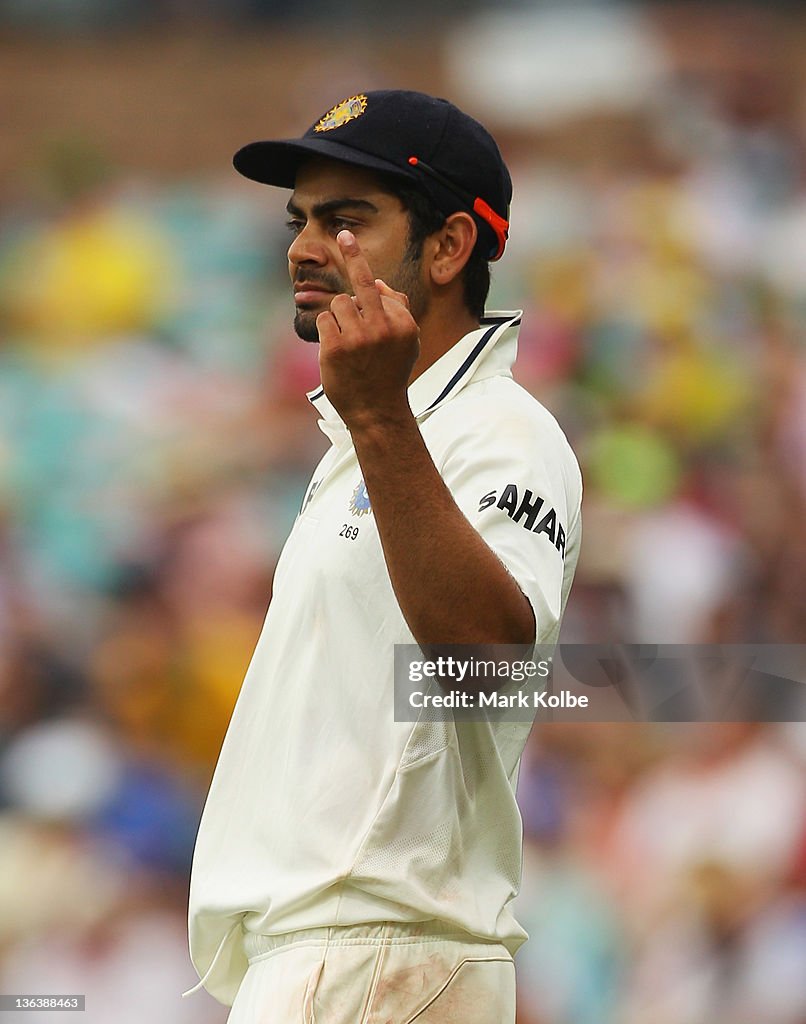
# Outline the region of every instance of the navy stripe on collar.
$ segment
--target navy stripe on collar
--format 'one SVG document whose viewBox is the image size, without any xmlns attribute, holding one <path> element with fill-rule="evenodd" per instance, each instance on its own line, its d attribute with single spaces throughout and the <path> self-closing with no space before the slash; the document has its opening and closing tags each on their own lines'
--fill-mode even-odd
<svg viewBox="0 0 806 1024">
<path fill-rule="evenodd" d="M 488 343 L 498 328 L 505 324 L 510 323 L 513 328 L 521 323 L 521 317 L 510 321 L 510 317 L 498 317 L 484 316 L 480 322 L 480 326 L 490 325 L 488 330 L 486 331 L 437 397 L 423 412 L 427 412 L 431 410 L 449 394 Z M 308 395 L 309 401 L 313 403 L 325 395 L 324 389 L 321 385 L 316 391 Z"/>
<path fill-rule="evenodd" d="M 428 412 L 444 399 L 453 389 L 489 342 L 499 327 L 510 322 L 509 317 L 486 317 L 481 320 L 482 325 L 491 324 L 490 328 L 483 335 L 434 401 L 423 412 Z M 522 320 L 518 318 L 511 321 L 511 326 L 516 327 Z"/>
</svg>

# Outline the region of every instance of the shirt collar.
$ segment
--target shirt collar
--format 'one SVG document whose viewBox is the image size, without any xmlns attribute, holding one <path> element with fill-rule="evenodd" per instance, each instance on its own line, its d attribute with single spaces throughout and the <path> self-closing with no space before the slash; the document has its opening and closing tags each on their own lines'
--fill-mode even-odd
<svg viewBox="0 0 806 1024">
<path fill-rule="evenodd" d="M 479 380 L 500 375 L 509 375 L 517 353 L 517 339 L 522 311 L 488 311 L 477 329 L 464 336 L 413 382 L 408 389 L 409 404 L 416 418 L 421 419 L 455 396 L 472 380 Z M 328 399 L 321 385 L 306 396 L 321 415 L 319 426 L 334 444 L 347 435 L 345 426 Z"/>
</svg>

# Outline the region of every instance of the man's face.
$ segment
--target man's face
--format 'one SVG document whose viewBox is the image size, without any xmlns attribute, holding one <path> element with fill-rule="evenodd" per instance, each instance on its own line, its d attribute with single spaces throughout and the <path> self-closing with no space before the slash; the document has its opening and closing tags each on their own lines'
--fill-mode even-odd
<svg viewBox="0 0 806 1024">
<path fill-rule="evenodd" d="M 294 191 L 287 207 L 289 215 L 288 225 L 294 236 L 288 251 L 289 271 L 294 289 L 296 310 L 294 328 L 299 337 L 307 341 L 319 341 L 315 318 L 329 307 L 335 294 L 352 292 L 336 238 L 339 231 L 346 228 L 354 234 L 376 278 L 380 278 L 395 290 L 407 294 L 414 319 L 418 321 L 428 307 L 428 292 L 422 272 L 420 254 L 411 252 L 408 244 L 409 217 L 398 198 L 385 190 L 379 178 L 369 171 L 328 159 L 315 158 L 303 164 L 297 174 Z"/>
</svg>

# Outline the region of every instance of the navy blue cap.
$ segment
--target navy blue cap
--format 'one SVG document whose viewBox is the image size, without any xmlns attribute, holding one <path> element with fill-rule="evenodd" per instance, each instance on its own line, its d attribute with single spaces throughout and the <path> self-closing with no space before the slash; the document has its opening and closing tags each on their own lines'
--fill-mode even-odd
<svg viewBox="0 0 806 1024">
<path fill-rule="evenodd" d="M 266 184 L 293 189 L 298 168 L 303 161 L 315 154 L 379 172 L 393 174 L 424 192 L 445 216 L 464 209 L 473 215 L 479 229 L 478 243 L 490 261 L 500 258 L 506 245 L 512 188 L 510 175 L 494 139 L 480 123 L 446 100 L 407 90 L 378 90 L 352 96 L 335 105 L 297 139 L 257 141 L 240 148 L 233 158 L 234 167 L 245 177 Z"/>
</svg>

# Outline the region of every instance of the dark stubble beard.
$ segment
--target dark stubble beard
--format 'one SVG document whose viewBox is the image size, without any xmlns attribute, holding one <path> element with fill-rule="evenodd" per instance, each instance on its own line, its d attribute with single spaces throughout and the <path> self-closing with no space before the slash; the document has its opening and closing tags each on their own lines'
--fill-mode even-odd
<svg viewBox="0 0 806 1024">
<path fill-rule="evenodd" d="M 430 306 L 430 298 L 420 276 L 422 253 L 422 244 L 415 246 L 409 243 L 398 268 L 392 279 L 386 282 L 393 290 L 404 293 L 408 296 L 411 314 L 418 324 Z M 314 311 L 298 310 L 295 316 L 293 326 L 298 337 L 307 342 L 318 343 L 319 338 L 316 320 L 318 313 Z M 319 284 L 337 293 L 351 294 L 351 290 L 338 276 L 327 274 L 316 275 L 307 273 L 305 279 Z"/>
</svg>

